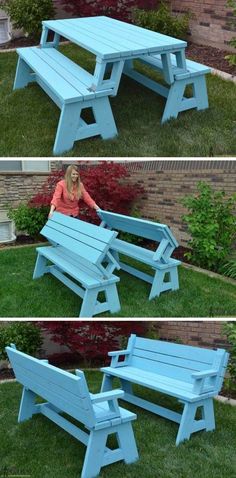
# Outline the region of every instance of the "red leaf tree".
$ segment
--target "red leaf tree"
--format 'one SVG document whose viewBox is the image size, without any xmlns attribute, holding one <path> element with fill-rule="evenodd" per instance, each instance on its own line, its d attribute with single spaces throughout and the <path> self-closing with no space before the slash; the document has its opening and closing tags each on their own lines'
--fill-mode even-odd
<svg viewBox="0 0 236 478">
<path fill-rule="evenodd" d="M 112 350 L 118 350 L 121 346 L 123 349 L 123 340 L 132 333 L 136 333 L 143 336 L 148 328 L 148 324 L 144 322 L 123 321 L 117 322 L 112 321 L 108 322 L 92 321 L 88 322 L 84 321 L 50 321 L 48 322 L 38 322 L 41 328 L 49 333 L 54 342 L 68 347 L 74 359 L 76 356 L 79 361 L 83 360 L 87 366 L 97 362 L 98 361 L 106 361 L 108 352 Z"/>
<path fill-rule="evenodd" d="M 109 16 L 121 20 L 126 21 L 130 21 L 132 16 L 132 9 L 135 8 L 150 9 L 155 8 L 156 4 L 156 0 L 79 0 L 58 0 L 58 3 L 60 3 L 65 11 L 69 13 L 72 16 L 77 17 L 81 17 L 103 15 Z"/>
<path fill-rule="evenodd" d="M 96 164 L 92 164 L 88 161 L 79 161 L 81 179 L 85 187 L 101 209 L 112 211 L 123 214 L 130 214 L 135 202 L 140 198 L 144 191 L 140 184 L 131 184 L 129 181 L 130 174 L 126 166 L 113 161 L 101 161 Z M 31 199 L 28 204 L 31 207 L 42 207 L 49 206 L 56 186 L 57 182 L 64 177 L 64 170 L 52 172 L 42 187 L 42 190 Z M 93 209 L 87 207 L 87 206 L 82 200 L 80 203 L 80 218 L 88 222 L 98 223 L 100 222 L 96 213 Z"/>
</svg>

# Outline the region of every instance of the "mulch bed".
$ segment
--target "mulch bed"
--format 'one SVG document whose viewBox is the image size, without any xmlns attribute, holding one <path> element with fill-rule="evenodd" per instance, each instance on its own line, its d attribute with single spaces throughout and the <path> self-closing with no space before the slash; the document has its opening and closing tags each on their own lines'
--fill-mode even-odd
<svg viewBox="0 0 236 478">
<path fill-rule="evenodd" d="M 231 66 L 225 58 L 225 56 L 229 54 L 229 52 L 222 50 L 209 46 L 198 45 L 194 43 L 188 42 L 188 46 L 186 52 L 188 58 L 204 64 L 211 67 L 236 76 L 236 66 Z M 33 41 L 27 38 L 23 37 L 16 39 L 12 40 L 0 46 L 0 50 L 2 50 L 35 45 L 35 40 Z"/>
</svg>

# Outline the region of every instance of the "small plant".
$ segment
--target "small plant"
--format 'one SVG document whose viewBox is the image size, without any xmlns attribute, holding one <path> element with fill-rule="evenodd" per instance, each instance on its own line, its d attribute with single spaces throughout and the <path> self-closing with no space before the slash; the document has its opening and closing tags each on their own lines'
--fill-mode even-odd
<svg viewBox="0 0 236 478">
<path fill-rule="evenodd" d="M 45 20 L 54 18 L 55 12 L 52 0 L 0 0 L 0 8 L 4 9 L 9 16 L 15 28 L 23 29 L 25 35 L 33 38 L 38 39 L 40 35 L 42 28 L 42 21 Z"/>
<path fill-rule="evenodd" d="M 31 322 L 18 321 L 16 322 L 6 323 L 0 327 L 0 360 L 4 360 L 8 358 L 4 348 L 12 343 L 14 343 L 19 350 L 23 352 L 31 355 L 35 355 L 40 348 L 42 344 L 42 340 L 41 331 L 38 325 Z"/>
<path fill-rule="evenodd" d="M 182 217 L 183 221 L 187 224 L 191 239 L 188 244 L 192 250 L 184 255 L 189 259 L 197 266 L 204 267 L 211 270 L 218 271 L 225 259 L 230 253 L 236 235 L 234 210 L 236 199 L 235 195 L 226 199 L 224 191 L 215 192 L 206 182 L 199 182 L 197 187 L 198 191 L 198 196 L 189 196 L 182 199 L 182 203 L 190 212 Z"/>
<path fill-rule="evenodd" d="M 231 25 L 234 31 L 236 30 L 236 0 L 228 0 L 227 2 L 227 6 L 232 8 L 233 9 L 232 14 L 233 12 L 233 17 L 231 21 Z M 229 62 L 229 64 L 235 66 L 236 64 L 236 53 L 231 53 L 233 54 L 230 54 L 225 57 Z M 231 46 L 234 48 L 236 48 L 236 37 L 233 37 L 229 42 L 230 46 Z"/>
<path fill-rule="evenodd" d="M 228 259 L 228 260 L 221 268 L 220 272 L 224 274 L 226 276 L 236 280 L 236 257 L 234 254 L 234 257 Z"/>
<path fill-rule="evenodd" d="M 162 2 L 158 10 L 151 10 L 135 9 L 133 12 L 133 22 L 137 25 L 163 34 L 182 39 L 185 39 L 189 30 L 189 21 L 192 15 L 191 16 L 190 12 L 178 16 L 172 15 L 170 7 Z"/>
<path fill-rule="evenodd" d="M 227 339 L 230 345 L 230 356 L 228 368 L 229 374 L 230 375 L 226 380 L 226 386 L 229 390 L 230 391 L 236 391 L 236 322 L 228 322 L 224 324 L 223 328 L 223 332 L 227 337 Z"/>
<path fill-rule="evenodd" d="M 43 206 L 41 207 L 32 207 L 25 203 L 21 203 L 15 210 L 11 208 L 8 212 L 9 218 L 13 220 L 16 226 L 16 229 L 19 231 L 25 232 L 31 236 L 37 238 L 41 229 L 44 225 L 47 219 L 48 213 L 48 207 Z"/>
</svg>

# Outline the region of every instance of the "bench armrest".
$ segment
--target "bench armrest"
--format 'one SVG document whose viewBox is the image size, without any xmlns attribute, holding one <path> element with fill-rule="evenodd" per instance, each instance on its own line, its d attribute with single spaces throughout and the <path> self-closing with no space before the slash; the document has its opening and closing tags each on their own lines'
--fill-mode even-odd
<svg viewBox="0 0 236 478">
<path fill-rule="evenodd" d="M 130 353 L 130 351 L 126 349 L 126 350 L 113 351 L 109 352 L 108 351 L 108 356 L 112 356 L 111 357 L 118 355 L 126 355 Z"/>
<path fill-rule="evenodd" d="M 216 376 L 218 373 L 218 371 L 213 369 L 209 370 L 201 372 L 194 372 L 192 375 L 192 377 L 198 379 L 208 377 Z"/>
<path fill-rule="evenodd" d="M 108 419 L 115 419 L 120 417 L 120 410 L 118 402 L 118 398 L 122 398 L 124 395 L 124 391 L 120 390 L 112 390 L 104 392 L 103 392 L 96 394 L 90 394 L 92 405 L 104 402 L 107 402 L 108 408 L 107 412 L 106 410 L 105 413 L 105 417 L 104 414 L 99 419 L 99 421 L 107 420 Z"/>
<path fill-rule="evenodd" d="M 119 367 L 126 366 L 127 364 L 130 353 L 130 350 L 126 349 L 127 350 L 123 350 L 108 352 L 108 356 L 111 356 L 112 358 L 110 367 Z M 125 356 L 125 358 L 123 361 L 119 362 L 119 357 L 121 356 Z"/>
<path fill-rule="evenodd" d="M 193 388 L 193 393 L 197 393 L 199 394 L 204 393 L 215 390 L 216 380 L 218 375 L 218 371 L 213 369 L 209 369 L 209 370 L 197 372 L 192 373 L 192 378 L 194 379 Z M 209 383 L 208 385 L 204 387 L 206 378 L 210 378 Z"/>
<path fill-rule="evenodd" d="M 90 393 L 91 400 L 93 404 L 96 403 L 100 403 L 106 401 L 115 400 L 113 399 L 123 398 L 124 394 L 124 391 L 120 390 L 110 390 L 112 391 L 103 392 L 95 394 Z"/>
</svg>

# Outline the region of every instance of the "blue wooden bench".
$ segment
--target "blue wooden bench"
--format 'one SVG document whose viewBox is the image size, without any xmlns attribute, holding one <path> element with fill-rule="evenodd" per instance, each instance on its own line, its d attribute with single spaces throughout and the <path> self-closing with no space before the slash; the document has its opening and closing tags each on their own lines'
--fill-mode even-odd
<svg viewBox="0 0 236 478">
<path fill-rule="evenodd" d="M 93 84 L 93 76 L 54 48 L 27 47 L 16 50 L 19 56 L 14 85 L 14 90 L 27 86 L 31 82 L 37 82 L 61 110 L 53 151 L 55 155 L 61 154 L 71 149 L 75 141 L 97 135 L 101 135 L 103 139 L 113 138 L 117 134 L 117 130 L 109 102 L 108 96 L 114 92 L 112 88 L 95 91 Z M 81 117 L 81 111 L 87 108 L 92 108 L 95 120 L 93 124 L 87 124 Z"/>
<path fill-rule="evenodd" d="M 137 71 L 132 61 L 128 60 L 125 64 L 124 73 L 128 76 L 164 97 L 167 99 L 161 123 L 163 123 L 171 118 L 177 118 L 178 114 L 183 111 L 194 108 L 201 110 L 208 108 L 208 98 L 206 84 L 205 75 L 211 72 L 210 68 L 191 60 L 186 60 L 186 68 L 180 63 L 178 56 L 170 53 L 169 57 L 164 59 L 162 55 L 154 55 L 150 54 L 142 57 L 139 61 L 163 74 L 165 80 L 169 87 L 165 86 Z M 192 96 L 188 98 L 184 96 L 186 85 L 192 85 Z M 166 61 L 170 63 L 167 69 Z"/>
<path fill-rule="evenodd" d="M 114 232 L 99 228 L 101 227 L 55 212 L 52 217 L 41 230 L 41 234 L 53 244 L 50 246 L 36 248 L 38 254 L 33 277 L 35 279 L 40 277 L 47 273 L 52 274 L 83 299 L 82 305 L 80 313 L 80 317 L 91 317 L 96 314 L 108 311 L 112 313 L 120 310 L 120 305 L 116 285 L 119 280 L 113 273 L 114 269 L 119 267 L 113 256 L 109 250 L 111 244 L 116 235 Z M 103 303 L 98 300 L 99 292 L 104 292 L 106 299 Z M 75 282 L 77 281 L 83 286 L 81 287 Z M 49 261 L 52 265 L 47 265 Z"/>
<path fill-rule="evenodd" d="M 47 417 L 87 447 L 81 477 L 85 478 L 93 478 L 99 475 L 101 467 L 123 460 L 128 464 L 138 460 L 138 453 L 133 433 L 131 421 L 136 419 L 136 415 L 118 406 L 118 398 L 123 398 L 123 392 L 119 390 L 95 394 L 89 393 L 86 379 L 82 371 L 76 369 L 76 375 L 60 369 L 49 364 L 47 360 L 40 360 L 20 352 L 11 344 L 6 350 L 17 380 L 23 385 L 22 396 L 18 418 L 18 422 L 22 422 L 39 413 Z M 119 447 L 113 450 L 106 446 L 108 436 L 114 432 L 117 436 Z M 88 431 L 84 431 L 60 414 L 65 413 L 85 426 Z M 47 403 L 35 404 L 37 396 L 43 398 Z M 66 444 L 63 451 L 66 453 Z"/>
<path fill-rule="evenodd" d="M 117 231 L 121 231 L 133 234 L 159 243 L 155 252 L 120 239 L 114 238 L 111 246 L 115 258 L 121 269 L 151 284 L 151 289 L 149 299 L 150 300 L 157 296 L 162 292 L 170 290 L 176 290 L 179 288 L 178 273 L 178 266 L 182 263 L 175 259 L 171 258 L 171 254 L 178 245 L 176 240 L 168 226 L 158 223 L 105 211 L 99 210 L 98 214 L 102 221 L 101 226 L 107 228 Z M 151 267 L 154 271 L 154 276 L 147 274 L 140 270 L 119 260 L 119 253 L 137 260 Z"/>
<path fill-rule="evenodd" d="M 127 349 L 108 353 L 112 357 L 111 366 L 100 369 L 104 374 L 103 382 L 101 391 L 104 392 L 112 389 L 113 378 L 118 377 L 125 393 L 124 400 L 141 407 L 163 417 L 173 421 L 179 423 L 176 445 L 184 440 L 188 440 L 193 433 L 204 429 L 208 431 L 215 429 L 215 424 L 213 402 L 213 397 L 218 394 L 221 389 L 229 355 L 224 349 L 218 349 L 214 350 L 137 337 L 132 334 L 129 340 Z M 132 390 L 132 383 L 137 384 L 176 398 L 183 406 L 183 413 L 178 413 L 143 399 L 135 395 Z M 197 408 L 201 411 L 201 418 L 196 418 Z"/>
</svg>

